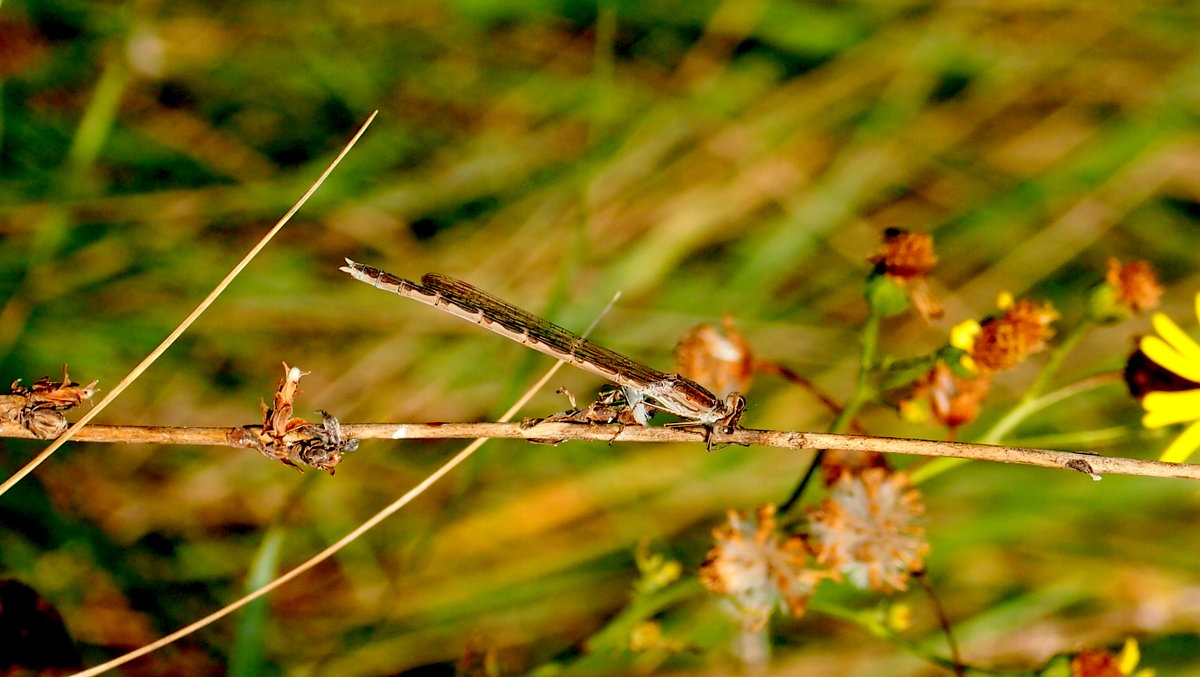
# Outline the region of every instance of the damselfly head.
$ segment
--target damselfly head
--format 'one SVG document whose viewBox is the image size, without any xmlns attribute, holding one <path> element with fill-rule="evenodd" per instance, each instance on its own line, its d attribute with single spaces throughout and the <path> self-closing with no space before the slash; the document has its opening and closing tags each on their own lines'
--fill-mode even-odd
<svg viewBox="0 0 1200 677">
<path fill-rule="evenodd" d="M 740 419 L 744 411 L 746 403 L 745 398 L 739 393 L 735 392 L 729 394 L 724 401 L 725 415 L 719 423 L 720 431 L 723 435 L 729 435 L 734 433 L 738 429 Z"/>
</svg>

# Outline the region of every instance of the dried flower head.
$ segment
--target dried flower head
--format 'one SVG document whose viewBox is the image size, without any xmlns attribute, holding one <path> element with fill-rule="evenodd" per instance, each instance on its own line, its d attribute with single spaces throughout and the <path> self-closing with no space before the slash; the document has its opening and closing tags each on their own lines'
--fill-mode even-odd
<svg viewBox="0 0 1200 677">
<path fill-rule="evenodd" d="M 1158 306 L 1163 289 L 1159 283 L 1155 269 L 1148 261 L 1131 261 L 1123 264 L 1115 257 L 1107 260 L 1106 282 L 1114 290 L 1116 301 L 1134 313 L 1140 313 Z"/>
<path fill-rule="evenodd" d="M 1070 677 L 1130 677 L 1153 677 L 1154 671 L 1148 667 L 1134 673 L 1140 661 L 1140 650 L 1135 639 L 1129 637 L 1118 654 L 1102 649 L 1085 649 L 1070 658 Z"/>
<path fill-rule="evenodd" d="M 62 380 L 56 382 L 47 377 L 38 378 L 28 389 L 20 385 L 20 380 L 14 381 L 10 388 L 11 393 L 26 396 L 36 408 L 43 409 L 66 410 L 77 406 L 85 400 L 89 399 L 98 391 L 95 387 L 98 381 L 94 380 L 85 387 L 71 381 L 68 374 L 68 367 L 64 363 Z"/>
<path fill-rule="evenodd" d="M 292 417 L 299 379 L 309 373 L 283 363 L 284 375 L 279 384 L 271 407 L 260 401 L 264 419 L 264 423 L 255 441 L 260 451 L 266 456 L 303 471 L 303 465 L 329 471 L 333 475 L 337 465 L 343 460 L 343 453 L 357 449 L 358 441 L 345 436 L 337 418 L 325 411 L 318 411 L 322 416 L 322 424 L 315 424 L 302 418 Z"/>
<path fill-rule="evenodd" d="M 711 592 L 728 598 L 746 629 L 756 631 L 764 628 L 774 608 L 781 605 L 793 616 L 798 618 L 804 613 L 808 600 L 819 581 L 833 575 L 829 572 L 805 568 L 810 554 L 803 537 L 776 533 L 775 506 L 768 505 L 760 508 L 754 518 L 732 510 L 727 513 L 727 522 L 713 530 L 715 544 L 709 551 L 700 571 L 700 579 Z"/>
<path fill-rule="evenodd" d="M 749 389 L 754 369 L 754 354 L 749 342 L 737 328 L 731 316 L 725 315 L 720 331 L 710 324 L 701 324 L 688 331 L 675 348 L 676 371 L 697 382 L 723 397 L 733 392 L 744 392 Z"/>
<path fill-rule="evenodd" d="M 912 400 L 927 399 L 931 414 L 938 423 L 952 430 L 971 422 L 979 415 L 982 403 L 986 397 L 990 388 L 991 380 L 989 376 L 965 377 L 957 376 L 945 363 L 937 362 L 932 369 L 915 382 L 912 395 Z"/>
<path fill-rule="evenodd" d="M 867 259 L 876 266 L 876 271 L 886 275 L 907 290 L 913 306 L 924 319 L 942 317 L 943 311 L 929 287 L 928 276 L 938 262 L 934 249 L 932 236 L 925 233 L 913 233 L 897 228 L 889 228 L 884 231 L 884 245 L 882 251 Z"/>
<path fill-rule="evenodd" d="M 1032 301 L 1024 299 L 1014 302 L 1002 295 L 1001 308 L 1004 314 L 986 319 L 981 323 L 967 351 L 975 370 L 982 375 L 991 374 L 1013 368 L 1030 355 L 1045 349 L 1047 342 L 1055 334 L 1050 324 L 1060 316 L 1049 303 L 1039 305 Z"/>
<path fill-rule="evenodd" d="M 85 387 L 71 381 L 64 364 L 62 381 L 55 382 L 44 376 L 28 387 L 21 386 L 19 378 L 11 384 L 9 394 L 0 396 L 0 419 L 21 425 L 38 438 L 45 439 L 56 437 L 67 429 L 68 424 L 62 412 L 77 406 L 95 394 L 97 381 L 93 381 Z"/>
<path fill-rule="evenodd" d="M 809 511 L 811 526 L 811 544 L 817 555 L 817 561 L 845 574 L 855 586 L 888 592 L 906 589 L 910 574 L 923 568 L 923 558 L 930 548 L 917 521 L 924 511 L 919 492 L 911 488 L 905 474 L 890 474 L 882 469 L 870 469 L 858 476 L 843 476 L 822 503 Z"/>
<path fill-rule="evenodd" d="M 821 464 L 822 474 L 825 486 L 832 486 L 844 475 L 857 475 L 871 468 L 889 468 L 885 455 L 879 452 L 844 450 L 828 450 L 822 455 Z"/>
<path fill-rule="evenodd" d="M 1080 652 L 1073 657 L 1070 664 L 1071 677 L 1126 677 L 1119 669 L 1117 658 L 1105 650 L 1089 649 Z"/>
<path fill-rule="evenodd" d="M 67 430 L 68 424 L 64 416 L 57 410 L 35 408 L 24 412 L 17 421 L 37 437 L 41 439 L 49 439 L 57 437 Z"/>
</svg>

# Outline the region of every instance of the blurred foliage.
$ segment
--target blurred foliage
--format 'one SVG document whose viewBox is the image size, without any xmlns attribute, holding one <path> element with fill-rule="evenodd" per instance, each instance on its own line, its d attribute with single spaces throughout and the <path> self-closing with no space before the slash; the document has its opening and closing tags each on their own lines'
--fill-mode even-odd
<svg viewBox="0 0 1200 677">
<path fill-rule="evenodd" d="M 1013 1 L 962 3 L 766 0 L 639 2 L 628 0 L 410 0 L 401 4 L 6 1 L 0 16 L 0 374 L 29 382 L 69 363 L 75 378 L 111 386 L 167 333 L 301 193 L 373 108 L 381 117 L 323 190 L 178 344 L 99 418 L 108 424 L 227 425 L 255 423 L 285 361 L 308 370 L 297 413 L 326 408 L 346 421 L 484 420 L 499 412 L 546 360 L 458 321 L 357 285 L 336 270 L 343 255 L 413 277 L 429 270 L 452 274 L 574 328 L 585 326 L 617 289 L 625 294 L 595 334 L 600 342 L 665 369 L 673 342 L 691 326 L 731 312 L 761 355 L 806 375 L 839 400 L 854 382 L 866 260 L 888 226 L 933 233 L 942 260 L 932 280 L 947 316 L 929 326 L 910 315 L 883 321 L 880 352 L 902 358 L 934 350 L 955 322 L 989 313 L 1000 290 L 1053 301 L 1068 328 L 1086 311 L 1087 293 L 1112 255 L 1153 260 L 1167 284 L 1166 311 L 1189 319 L 1200 242 L 1199 11 L 1192 3 Z M 598 674 L 717 670 L 727 664 L 692 651 L 624 651 L 621 639 L 641 623 L 686 646 L 719 646 L 726 632 L 692 576 L 725 509 L 782 501 L 809 457 L 779 450 L 569 443 L 557 448 L 494 441 L 467 467 L 324 566 L 273 595 L 262 638 L 267 674 L 451 674 L 463 653 L 483 647 L 505 674 Z M 71 445 L 0 501 L 0 575 L 25 581 L 59 609 L 89 664 L 147 642 L 233 599 L 242 589 L 272 523 L 282 567 L 325 546 L 417 482 L 459 444 L 373 442 L 295 494 L 296 472 L 236 449 Z M 1076 646 L 1119 646 L 1127 634 L 1143 637 L 1143 663 L 1175 675 L 1200 675 L 1196 488 L 1181 482 L 1110 476 L 1097 486 L 1079 474 L 971 463 L 924 485 L 933 580 L 972 662 L 1030 668 Z M 930 674 L 930 666 L 855 626 L 815 613 L 775 628 L 776 664 L 786 674 Z M 1110 387 L 1033 418 L 1016 433 L 1150 459 L 1167 440 L 1142 436 L 1137 405 Z M 809 392 L 764 376 L 750 392 L 747 426 L 826 429 L 833 416 Z M 127 668 L 126 674 L 221 674 L 237 640 L 229 620 Z M 1064 364 L 1063 379 L 1121 366 L 1144 319 L 1091 333 Z M 649 537 L 689 572 L 676 587 L 635 592 L 637 543 Z M 888 407 L 866 406 L 858 420 L 871 433 L 938 438 L 943 430 L 904 423 Z M 986 428 L 1038 373 L 1036 361 L 1001 377 L 978 429 Z M 909 635 L 942 648 L 938 627 L 919 593 L 907 593 L 916 612 Z M 1 440 L 0 469 L 7 477 L 41 445 Z M 581 395 L 595 391 L 595 379 L 563 372 L 556 381 Z M 566 407 L 549 391 L 527 408 L 530 416 Z"/>
</svg>

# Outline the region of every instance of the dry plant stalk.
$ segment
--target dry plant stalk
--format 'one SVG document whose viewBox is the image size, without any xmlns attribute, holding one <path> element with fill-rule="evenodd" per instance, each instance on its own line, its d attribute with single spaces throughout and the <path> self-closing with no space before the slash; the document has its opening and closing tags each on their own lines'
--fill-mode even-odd
<svg viewBox="0 0 1200 677">
<path fill-rule="evenodd" d="M 1184 464 L 1120 457 L 1109 457 L 1088 453 L 917 439 L 774 430 L 740 429 L 731 434 L 719 436 L 715 443 L 806 450 L 822 449 L 958 458 L 1074 470 L 1097 479 L 1103 474 L 1114 474 L 1200 480 L 1200 464 Z M 701 427 L 653 427 L 592 424 L 544 420 L 532 424 L 499 422 L 469 423 L 387 423 L 341 424 L 341 434 L 348 439 L 458 439 L 499 438 L 541 440 L 588 440 L 610 442 L 705 442 L 709 432 Z M 142 426 L 91 426 L 74 437 L 79 442 L 213 445 L 259 449 L 254 440 L 263 427 L 196 428 Z M 30 432 L 13 423 L 0 423 L 0 437 L 34 438 Z M 312 434 L 293 430 L 285 439 L 293 443 L 311 439 Z"/>
</svg>

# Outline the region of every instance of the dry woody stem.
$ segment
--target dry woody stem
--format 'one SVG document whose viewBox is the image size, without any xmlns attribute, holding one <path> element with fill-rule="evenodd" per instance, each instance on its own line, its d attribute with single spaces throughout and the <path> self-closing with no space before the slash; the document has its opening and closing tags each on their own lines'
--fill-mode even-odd
<svg viewBox="0 0 1200 677">
<path fill-rule="evenodd" d="M 807 450 L 825 449 L 903 454 L 934 457 L 952 457 L 1072 470 L 1093 476 L 1113 474 L 1190 479 L 1200 479 L 1200 464 L 1180 464 L 1120 457 L 1108 457 L 1087 453 L 913 439 L 820 433 L 749 429 L 739 429 L 728 435 L 718 435 L 715 443 Z M 558 422 L 530 423 L 399 423 L 342 425 L 342 434 L 349 439 L 450 439 L 505 438 L 543 441 L 594 440 L 609 442 L 705 442 L 708 431 L 700 427 L 647 427 Z M 199 428 L 93 425 L 79 431 L 74 439 L 81 442 L 211 445 L 258 449 L 256 438 L 262 426 L 227 428 Z M 18 424 L 0 422 L 0 437 L 36 439 L 32 433 Z M 299 442 L 304 433 L 294 433 Z"/>
</svg>

